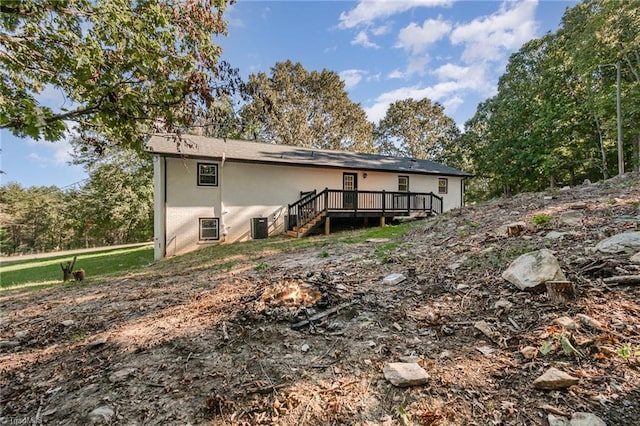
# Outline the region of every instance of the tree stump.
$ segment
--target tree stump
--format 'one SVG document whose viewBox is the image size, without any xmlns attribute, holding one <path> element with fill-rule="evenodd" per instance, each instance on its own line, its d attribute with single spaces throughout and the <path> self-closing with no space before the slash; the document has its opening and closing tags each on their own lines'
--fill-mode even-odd
<svg viewBox="0 0 640 426">
<path fill-rule="evenodd" d="M 547 293 L 551 301 L 555 304 L 563 304 L 575 299 L 575 289 L 573 285 L 570 281 L 549 281 L 545 282 Z"/>
<path fill-rule="evenodd" d="M 60 264 L 61 268 L 63 272 L 63 282 L 65 282 L 72 278 L 73 273 L 73 269 L 75 265 L 77 256 L 74 256 L 73 260 L 68 262 L 67 263 L 66 265 Z"/>
</svg>

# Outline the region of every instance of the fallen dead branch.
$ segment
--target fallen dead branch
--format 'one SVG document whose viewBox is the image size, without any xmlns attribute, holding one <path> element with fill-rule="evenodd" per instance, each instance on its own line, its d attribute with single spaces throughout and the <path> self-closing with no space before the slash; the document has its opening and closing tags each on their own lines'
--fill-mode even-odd
<svg viewBox="0 0 640 426">
<path fill-rule="evenodd" d="M 351 302 L 347 302 L 332 308 L 316 314 L 311 316 L 307 319 L 291 325 L 291 329 L 299 329 L 313 322 L 326 317 L 337 312 L 341 309 L 343 309 L 352 305 L 356 302 L 352 301 Z"/>
</svg>

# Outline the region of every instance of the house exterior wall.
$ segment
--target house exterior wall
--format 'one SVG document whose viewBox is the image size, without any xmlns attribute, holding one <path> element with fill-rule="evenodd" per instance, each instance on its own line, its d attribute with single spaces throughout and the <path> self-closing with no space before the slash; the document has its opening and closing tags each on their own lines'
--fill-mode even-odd
<svg viewBox="0 0 640 426">
<path fill-rule="evenodd" d="M 219 218 L 219 240 L 212 243 L 229 243 L 251 239 L 251 218 L 267 217 L 269 236 L 284 232 L 287 206 L 299 199 L 301 191 L 322 190 L 326 187 L 333 189 L 342 189 L 344 173 L 357 173 L 358 190 L 387 191 L 398 191 L 398 176 L 409 176 L 409 192 L 432 192 L 438 195 L 438 176 L 343 169 L 302 167 L 283 165 L 247 163 L 231 161 L 213 161 L 166 158 L 166 210 L 158 206 L 158 196 L 156 192 L 156 212 L 163 209 L 166 213 L 165 227 L 166 257 L 193 250 L 206 243 L 199 242 L 199 218 Z M 197 166 L 198 162 L 218 163 L 218 187 L 197 186 Z M 448 193 L 443 195 L 443 211 L 461 206 L 461 177 L 441 176 L 448 179 Z M 162 176 L 155 176 L 157 185 Z"/>
</svg>

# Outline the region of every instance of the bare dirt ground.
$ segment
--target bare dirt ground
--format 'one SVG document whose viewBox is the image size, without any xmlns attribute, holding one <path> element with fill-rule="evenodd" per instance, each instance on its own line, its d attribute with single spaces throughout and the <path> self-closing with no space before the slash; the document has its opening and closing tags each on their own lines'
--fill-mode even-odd
<svg viewBox="0 0 640 426">
<path fill-rule="evenodd" d="M 7 292 L 0 295 L 0 424 L 144 424 L 411 425 L 547 425 L 547 414 L 593 413 L 610 425 L 640 425 L 640 351 L 640 307 L 640 285 L 605 285 L 602 279 L 611 275 L 638 274 L 638 267 L 629 261 L 630 254 L 606 255 L 590 250 L 603 238 L 638 228 L 640 219 L 640 176 L 628 173 L 625 177 L 557 192 L 551 200 L 543 194 L 528 194 L 494 201 L 415 223 L 405 235 L 392 241 L 334 242 L 286 253 L 266 253 L 257 258 L 237 258 L 226 273 L 205 261 L 170 272 L 180 262 L 164 262 L 146 273 L 97 284 L 76 285 L 31 292 Z M 501 278 L 501 274 L 518 255 L 543 248 L 552 249 L 577 292 L 576 299 L 564 305 L 553 304 L 545 292 L 522 292 Z M 414 359 L 430 374 L 427 385 L 396 389 L 382 374 L 385 363 Z M 562 390 L 537 390 L 531 383 L 552 365 L 580 379 L 578 384 Z M 599 329 L 582 322 L 577 330 L 567 330 L 553 322 L 562 315 L 578 320 L 581 313 L 600 323 Z M 519 220 L 528 225 L 520 235 L 504 236 L 498 228 Z M 561 220 L 562 212 L 577 208 L 585 215 L 579 224 L 568 225 Z M 296 329 L 291 325 L 333 308 L 332 314 Z M 404 273 L 408 279 L 395 285 L 382 284 L 383 278 L 392 273 Z M 527 360 L 519 351 L 527 345 L 539 349 L 536 357 Z M 473 325 L 482 319 L 494 330 L 490 338 Z M 566 233 L 560 239 L 547 237 L 550 230 Z M 564 351 L 561 342 L 569 341 L 576 351 Z M 544 224 L 541 215 L 552 218 Z"/>
</svg>

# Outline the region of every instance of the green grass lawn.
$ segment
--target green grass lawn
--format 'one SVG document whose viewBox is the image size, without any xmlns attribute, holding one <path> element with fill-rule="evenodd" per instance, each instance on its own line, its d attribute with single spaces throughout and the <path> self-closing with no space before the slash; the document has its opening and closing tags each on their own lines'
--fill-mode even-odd
<svg viewBox="0 0 640 426">
<path fill-rule="evenodd" d="M 399 240 L 407 231 L 425 222 L 417 221 L 382 227 L 377 227 L 338 232 L 327 236 L 321 235 L 297 239 L 281 236 L 226 245 L 208 247 L 182 256 L 178 256 L 155 264 L 153 268 L 144 268 L 154 263 L 153 256 L 153 246 L 148 246 L 120 249 L 114 249 L 77 255 L 75 270 L 82 268 L 86 271 L 86 284 L 97 283 L 100 279 L 135 272 L 150 274 L 159 274 L 205 270 L 212 272 L 229 270 L 238 264 L 256 262 L 255 268 L 264 268 L 268 266 L 260 260 L 264 254 L 285 253 L 309 247 L 321 248 L 334 243 L 354 244 L 361 243 L 370 238 L 388 238 L 392 241 L 379 248 L 381 257 L 399 245 Z M 39 288 L 62 284 L 62 272 L 59 264 L 73 260 L 73 255 L 60 256 L 53 255 L 47 258 L 12 262 L 0 265 L 0 291 L 21 288 Z"/>
<path fill-rule="evenodd" d="M 153 262 L 153 246 L 144 246 L 124 249 L 114 249 L 77 255 L 77 259 L 74 270 L 82 269 L 86 270 L 86 279 L 90 280 L 95 277 L 101 277 L 114 274 L 119 274 L 141 269 Z M 19 287 L 26 284 L 33 286 L 62 283 L 62 271 L 59 264 L 73 260 L 73 255 L 66 256 L 56 256 L 48 258 L 20 261 L 0 265 L 0 289 L 5 289 Z"/>
</svg>

